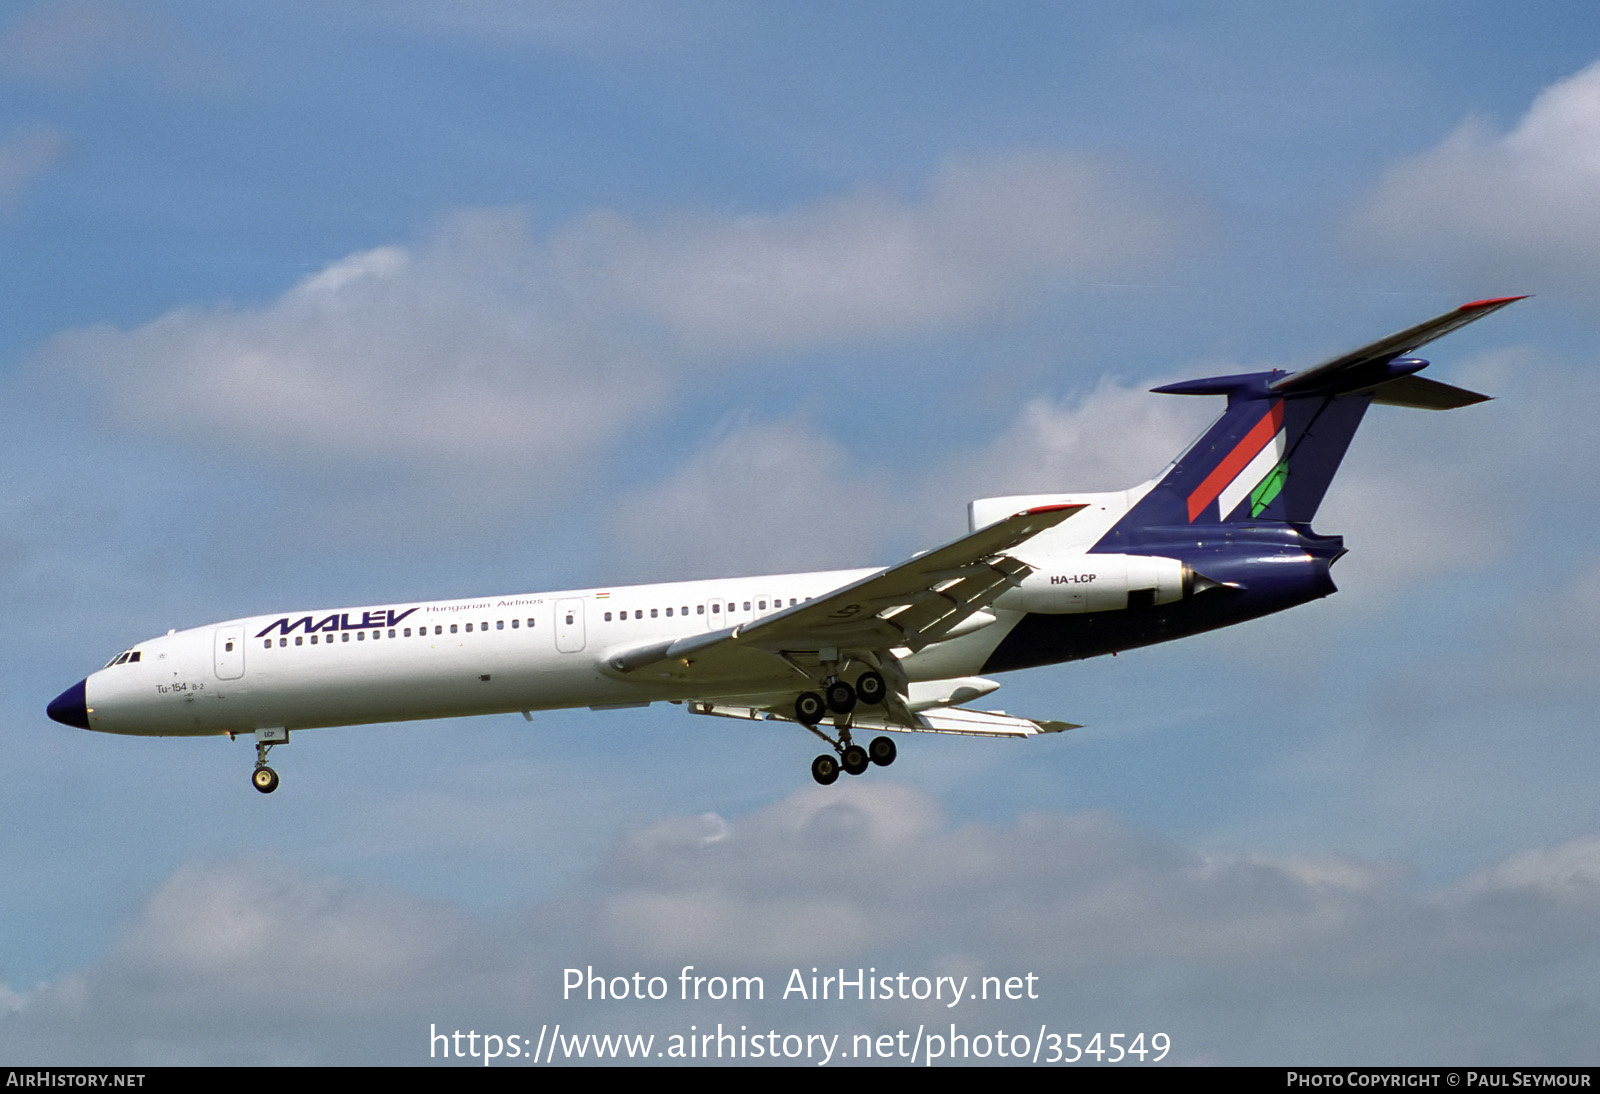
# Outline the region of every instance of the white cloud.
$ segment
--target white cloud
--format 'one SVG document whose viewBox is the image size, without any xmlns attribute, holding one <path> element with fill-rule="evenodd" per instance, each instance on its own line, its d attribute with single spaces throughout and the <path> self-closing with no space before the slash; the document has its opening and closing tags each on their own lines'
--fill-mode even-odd
<svg viewBox="0 0 1600 1094">
<path fill-rule="evenodd" d="M 1155 475 L 1222 412 L 1220 400 L 1150 394 L 1144 385 L 1131 386 L 1107 377 L 1086 395 L 1064 400 L 1035 399 L 1028 402 L 1005 433 L 975 449 L 948 460 L 943 488 L 968 501 L 973 497 L 1036 492 L 1086 492 L 1118 490 L 1137 485 Z"/>
<path fill-rule="evenodd" d="M 658 482 L 619 499 L 610 525 L 622 550 L 626 572 L 677 579 L 873 565 L 882 543 L 885 506 L 890 504 L 889 482 L 866 469 L 849 467 L 845 451 L 830 438 L 799 420 L 776 422 L 747 422 L 732 426 Z"/>
<path fill-rule="evenodd" d="M 636 349 L 601 329 L 570 321 L 561 290 L 527 261 L 531 245 L 520 215 L 486 212 L 457 217 L 422 249 L 387 247 L 351 256 L 306 280 L 263 309 L 176 310 L 130 333 L 102 327 L 61 335 L 45 352 L 46 367 L 75 371 L 96 390 L 108 414 L 124 424 L 175 432 L 244 459 L 262 451 L 289 458 L 393 459 L 425 466 L 440 459 L 490 465 L 512 456 L 564 465 L 648 410 L 665 389 L 665 377 L 638 362 Z"/>
<path fill-rule="evenodd" d="M 609 213 L 590 216 L 555 241 L 567 274 L 580 282 L 593 278 L 598 291 L 615 292 L 667 326 L 687 348 L 743 351 L 951 328 L 1003 302 L 1036 297 L 1053 279 L 1124 277 L 1171 253 L 1194 230 L 1190 212 L 1151 192 L 1130 169 L 1086 156 L 1039 152 L 944 163 L 918 198 L 869 189 L 776 214 L 733 217 L 679 216 L 644 226 Z"/>
<path fill-rule="evenodd" d="M 966 504 L 973 498 L 1017 493 L 1117 489 L 1135 485 L 1158 471 L 1220 411 L 1211 401 L 1154 396 L 1108 379 L 1080 399 L 1031 399 L 998 437 L 960 446 L 939 463 L 896 468 L 853 465 L 839 442 L 803 420 L 733 424 L 659 482 L 622 499 L 610 524 L 635 573 L 653 572 L 676 578 L 884 565 L 899 560 L 891 552 L 924 549 L 964 531 Z"/>
<path fill-rule="evenodd" d="M 1526 890 L 1588 902 L 1600 897 L 1600 835 L 1576 839 L 1555 847 L 1519 853 L 1475 875 L 1465 883 L 1466 889 L 1483 892 Z"/>
<path fill-rule="evenodd" d="M 1594 836 L 1516 854 L 1453 885 L 1419 886 L 1395 865 L 1293 855 L 1204 853 L 1133 832 L 1105 813 L 1027 815 L 1007 823 L 952 826 L 929 796 L 884 780 L 802 791 L 745 817 L 672 817 L 625 834 L 587 880 L 516 917 L 489 919 L 366 884 L 312 877 L 265 862 L 185 866 L 155 892 L 105 959 L 54 984 L 6 994 L 0 1037 L 28 1060 L 251 1061 L 275 1055 L 310 1062 L 423 1059 L 429 1022 L 536 1035 L 539 1023 L 561 1021 L 567 1030 L 682 1031 L 690 1022 L 751 1021 L 782 1029 L 865 1025 L 878 1033 L 915 1022 L 1154 1022 L 1173 1037 L 1177 1062 L 1411 1062 L 1455 1057 L 1468 1044 L 1484 1063 L 1582 1062 L 1591 1048 L 1600 958 L 1591 926 L 1600 901 Z M 923 974 L 1035 975 L 1040 998 L 1019 1004 L 842 1003 L 803 1005 L 778 998 L 792 968 Z M 675 977 L 685 963 L 708 975 L 764 976 L 767 1001 L 722 1008 L 676 1001 L 631 1008 L 563 1002 L 562 968 Z M 1571 1020 L 1550 1023 L 1551 1007 Z"/>
<path fill-rule="evenodd" d="M 1518 124 L 1504 134 L 1482 119 L 1469 118 L 1435 148 L 1393 166 L 1352 220 L 1352 232 L 1359 245 L 1371 251 L 1433 262 L 1472 278 L 1485 295 L 1497 292 L 1564 290 L 1592 303 L 1592 279 L 1600 269 L 1600 204 L 1594 200 L 1600 189 L 1600 62 L 1540 92 Z"/>
<path fill-rule="evenodd" d="M 1158 259 L 1186 229 L 1186 213 L 1140 192 L 1131 172 L 1081 157 L 1033 153 L 947 163 L 915 198 L 868 190 L 764 216 L 675 215 L 651 222 L 594 212 L 539 238 L 514 210 L 458 214 L 422 245 L 383 247 L 348 256 L 260 307 L 211 306 L 176 310 L 132 331 L 100 327 L 60 335 L 42 354 L 42 368 L 76 374 L 91 387 L 106 417 L 128 428 L 165 431 L 231 458 L 323 459 L 485 469 L 536 468 L 535 481 L 589 457 L 635 423 L 664 410 L 687 376 L 757 367 L 763 353 L 843 340 L 897 337 L 974 321 L 1001 299 L 1036 298 L 1051 278 L 1107 274 Z"/>
</svg>

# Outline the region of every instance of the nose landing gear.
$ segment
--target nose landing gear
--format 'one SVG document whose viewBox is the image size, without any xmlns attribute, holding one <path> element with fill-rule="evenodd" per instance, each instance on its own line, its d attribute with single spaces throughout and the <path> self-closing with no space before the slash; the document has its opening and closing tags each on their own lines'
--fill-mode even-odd
<svg viewBox="0 0 1600 1094">
<path fill-rule="evenodd" d="M 252 775 L 252 782 L 255 788 L 263 794 L 271 794 L 279 785 L 279 777 L 273 768 L 267 765 L 267 755 L 274 746 L 288 743 L 288 730 L 283 728 L 268 728 L 255 731 L 257 756 Z"/>
</svg>

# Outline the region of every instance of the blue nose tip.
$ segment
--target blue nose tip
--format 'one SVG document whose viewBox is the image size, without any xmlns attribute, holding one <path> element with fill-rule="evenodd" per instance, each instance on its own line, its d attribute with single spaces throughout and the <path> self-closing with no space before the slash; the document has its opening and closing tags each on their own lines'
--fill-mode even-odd
<svg viewBox="0 0 1600 1094">
<path fill-rule="evenodd" d="M 86 681 L 80 681 L 62 693 L 47 705 L 47 714 L 51 719 L 63 724 L 83 729 L 89 729 L 89 722 L 86 703 L 85 690 Z"/>
</svg>

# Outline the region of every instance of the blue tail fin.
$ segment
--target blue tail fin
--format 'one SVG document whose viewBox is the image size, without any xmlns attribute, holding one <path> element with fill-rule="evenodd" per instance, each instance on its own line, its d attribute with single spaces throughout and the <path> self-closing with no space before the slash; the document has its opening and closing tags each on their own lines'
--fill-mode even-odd
<svg viewBox="0 0 1600 1094">
<path fill-rule="evenodd" d="M 1194 445 L 1184 452 L 1145 496 L 1123 518 L 1107 538 L 1126 545 L 1137 541 L 1139 529 L 1163 528 L 1165 535 L 1184 526 L 1269 522 L 1305 525 L 1311 522 L 1369 405 L 1374 403 L 1430 409 L 1449 409 L 1483 401 L 1488 397 L 1414 375 L 1429 363 L 1406 355 L 1418 347 L 1523 297 L 1476 301 L 1340 357 L 1292 374 L 1276 371 L 1196 379 L 1154 389 L 1157 393 L 1227 395 L 1227 410 Z"/>
</svg>

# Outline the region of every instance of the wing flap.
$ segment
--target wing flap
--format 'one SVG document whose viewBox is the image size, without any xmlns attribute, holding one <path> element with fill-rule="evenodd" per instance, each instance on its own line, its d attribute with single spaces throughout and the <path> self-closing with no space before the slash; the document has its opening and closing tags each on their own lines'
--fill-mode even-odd
<svg viewBox="0 0 1600 1094">
<path fill-rule="evenodd" d="M 974 736 L 1022 738 L 1082 728 L 1076 724 L 1060 721 L 1024 718 L 1006 713 L 955 707 L 931 709 L 911 716 L 915 724 L 905 724 L 885 718 L 857 713 L 851 717 L 851 730 L 867 732 L 916 732 Z M 794 722 L 793 718 L 765 708 L 727 703 L 694 702 L 687 705 L 690 711 L 697 714 L 752 720 L 773 720 Z"/>
</svg>

